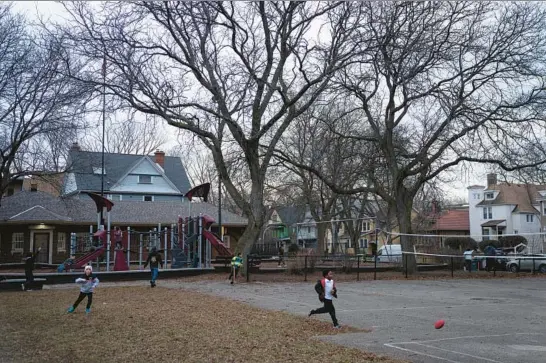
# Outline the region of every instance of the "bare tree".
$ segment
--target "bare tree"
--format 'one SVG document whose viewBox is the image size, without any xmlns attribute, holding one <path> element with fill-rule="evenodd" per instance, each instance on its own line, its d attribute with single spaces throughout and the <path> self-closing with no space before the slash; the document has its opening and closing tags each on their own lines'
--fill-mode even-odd
<svg viewBox="0 0 546 363">
<path fill-rule="evenodd" d="M 141 155 L 149 155 L 154 151 L 163 147 L 167 142 L 167 135 L 157 117 L 149 115 L 144 115 L 140 121 L 134 111 L 128 110 L 122 110 L 126 112 L 115 112 L 113 118 L 107 118 L 105 126 L 105 152 L 112 153 L 132 154 Z M 83 149 L 91 151 L 102 151 L 102 123 L 99 123 L 95 128 L 88 129 L 81 142 Z"/>
<path fill-rule="evenodd" d="M 248 219 L 248 225 L 236 249 L 248 254 L 266 220 L 267 210 L 263 203 L 265 180 L 275 146 L 291 122 L 319 98 L 336 72 L 346 65 L 359 49 L 362 35 L 354 32 L 360 20 L 359 10 L 352 3 L 296 2 L 131 2 L 127 3 L 107 3 L 95 6 L 85 3 L 69 3 L 65 5 L 70 15 L 70 24 L 61 29 L 60 34 L 72 38 L 73 51 L 84 57 L 89 64 L 95 61 L 96 67 L 83 80 L 100 87 L 102 83 L 97 71 L 103 54 L 107 60 L 106 90 L 140 112 L 160 116 L 170 125 L 197 135 L 209 150 L 226 189 Z M 226 152 L 236 153 L 241 159 L 240 165 L 249 176 L 248 194 L 242 194 L 233 183 L 226 164 Z"/>
<path fill-rule="evenodd" d="M 59 42 L 31 29 L 22 16 L 14 13 L 9 5 L 0 4 L 0 199 L 11 181 L 22 176 L 47 174 L 61 171 L 63 162 L 62 151 L 66 147 L 61 140 L 70 139 L 80 127 L 85 107 L 83 100 L 87 92 L 82 86 L 64 75 L 66 68 L 71 66 L 64 48 Z"/>
<path fill-rule="evenodd" d="M 207 148 L 197 139 L 182 138 L 179 138 L 179 144 L 168 151 L 169 155 L 177 156 L 181 158 L 188 174 L 191 184 L 195 186 L 205 183 L 211 183 L 212 185 L 209 196 L 208 201 L 212 204 L 218 205 L 221 194 L 221 200 L 222 210 L 227 210 L 240 216 L 242 212 L 227 192 L 224 186 L 220 184 L 219 176 L 218 172 L 215 167 L 212 157 Z M 236 187 L 242 193 L 244 193 L 245 183 L 238 181 L 236 177 L 231 173 L 231 168 L 227 168 Z M 221 191 L 217 190 L 220 185 Z"/>
<path fill-rule="evenodd" d="M 289 129 L 282 142 L 281 146 L 284 156 L 300 164 L 313 165 L 325 178 L 336 181 L 336 185 L 343 188 L 353 188 L 356 183 L 360 182 L 365 171 L 362 164 L 363 158 L 359 157 L 354 148 L 357 142 L 339 136 L 340 132 L 351 133 L 351 129 L 357 123 L 349 117 L 343 118 L 336 117 L 343 112 L 332 104 L 314 105 L 299 118 Z M 339 216 L 340 196 L 329 187 L 323 180 L 304 168 L 300 168 L 281 161 L 282 165 L 289 172 L 284 174 L 284 180 L 291 180 L 292 185 L 300 189 L 305 202 L 309 207 L 313 218 L 318 222 L 317 233 L 318 250 L 321 254 L 326 248 L 325 241 L 326 233 L 330 226 L 329 221 Z"/>
<path fill-rule="evenodd" d="M 358 59 L 336 79 L 345 100 L 345 110 L 362 114 L 362 132 L 344 137 L 372 144 L 377 152 L 371 155 L 376 165 L 371 169 L 368 185 L 350 190 L 339 188 L 332 179 L 327 182 L 339 193 L 371 192 L 376 194 L 394 210 L 402 233 L 412 233 L 411 214 L 414 198 L 426 183 L 462 162 L 492 163 L 505 170 L 525 169 L 546 163 L 543 144 L 545 120 L 544 116 L 546 36 L 545 8 L 542 4 L 466 2 L 395 2 L 373 3 L 363 2 L 361 6 L 367 20 L 362 23 L 362 32 L 375 35 Z M 403 251 L 412 251 L 412 239 L 402 234 Z M 415 271 L 415 259 L 408 258 L 408 270 Z M 536 159 L 529 160 L 528 155 L 537 155 Z M 307 165 L 308 169 L 320 174 L 317 170 Z"/>
</svg>

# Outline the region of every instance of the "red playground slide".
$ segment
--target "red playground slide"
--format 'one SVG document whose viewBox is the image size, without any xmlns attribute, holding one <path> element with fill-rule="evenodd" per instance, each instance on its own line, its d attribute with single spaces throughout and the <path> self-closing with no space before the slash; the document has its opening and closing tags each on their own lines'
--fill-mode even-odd
<svg viewBox="0 0 546 363">
<path fill-rule="evenodd" d="M 209 231 L 203 230 L 203 235 L 211 244 L 218 252 L 220 256 L 231 257 L 232 255 L 231 251 L 230 251 L 218 237 L 211 232 Z"/>
<path fill-rule="evenodd" d="M 103 246 L 99 247 L 94 251 L 92 251 L 80 257 L 70 266 L 68 268 L 72 269 L 76 269 L 84 267 L 87 263 L 99 257 L 105 252 L 105 248 Z"/>
<path fill-rule="evenodd" d="M 129 266 L 128 266 L 125 254 L 123 250 L 116 250 L 115 253 L 114 267 L 114 271 L 125 271 L 129 270 Z M 127 253 L 131 253 L 128 250 Z"/>
</svg>

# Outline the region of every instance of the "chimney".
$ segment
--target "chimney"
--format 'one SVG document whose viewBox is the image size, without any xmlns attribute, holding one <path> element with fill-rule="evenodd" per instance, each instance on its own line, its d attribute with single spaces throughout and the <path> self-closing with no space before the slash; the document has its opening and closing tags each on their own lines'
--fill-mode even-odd
<svg viewBox="0 0 546 363">
<path fill-rule="evenodd" d="M 70 148 L 70 150 L 79 151 L 81 151 L 81 148 L 78 142 L 74 142 Z"/>
<path fill-rule="evenodd" d="M 487 183 L 488 187 L 491 186 L 493 186 L 497 184 L 497 174 L 495 173 L 489 173 L 491 174 L 487 174 Z"/>
<path fill-rule="evenodd" d="M 155 162 L 163 168 L 164 168 L 165 152 L 158 150 L 156 150 L 155 153 Z"/>
</svg>

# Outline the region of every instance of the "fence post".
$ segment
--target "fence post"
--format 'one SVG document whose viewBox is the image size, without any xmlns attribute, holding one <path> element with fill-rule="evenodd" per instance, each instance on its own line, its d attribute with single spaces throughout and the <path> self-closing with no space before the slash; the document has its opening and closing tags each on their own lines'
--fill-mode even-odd
<svg viewBox="0 0 546 363">
<path fill-rule="evenodd" d="M 247 255 L 246 258 L 246 282 L 249 282 L 250 266 L 250 255 Z"/>
<path fill-rule="evenodd" d="M 131 246 L 131 228 L 129 227 L 127 227 L 127 232 L 126 230 L 127 236 L 127 264 L 130 271 L 131 268 Z"/>
<path fill-rule="evenodd" d="M 377 268 L 377 253 L 375 253 L 374 258 L 374 280 L 378 279 L 376 278 Z"/>
<path fill-rule="evenodd" d="M 450 257 L 451 263 L 451 276 L 453 279 L 454 275 L 454 260 L 453 256 Z"/>
<path fill-rule="evenodd" d="M 360 255 L 357 255 L 357 281 L 359 281 L 360 264 Z"/>
<path fill-rule="evenodd" d="M 408 278 L 408 254 L 406 253 L 404 257 L 405 261 L 405 278 Z"/>
<path fill-rule="evenodd" d="M 307 282 L 307 257 L 309 256 L 305 255 L 304 258 L 304 281 Z"/>
</svg>

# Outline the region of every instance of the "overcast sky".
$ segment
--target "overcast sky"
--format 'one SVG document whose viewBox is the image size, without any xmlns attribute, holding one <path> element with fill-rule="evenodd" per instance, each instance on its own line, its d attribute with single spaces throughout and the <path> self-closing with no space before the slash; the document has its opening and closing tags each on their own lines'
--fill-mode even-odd
<svg viewBox="0 0 546 363">
<path fill-rule="evenodd" d="M 45 21 L 49 18 L 57 20 L 65 18 L 63 6 L 60 3 L 52 1 L 18 1 L 14 3 L 16 9 L 24 13 L 31 19 L 36 19 L 38 15 L 43 16 Z M 448 184 L 442 187 L 447 191 L 454 197 L 460 197 L 467 198 L 467 187 L 474 184 L 485 185 L 486 176 L 487 172 L 485 167 L 480 165 L 474 165 L 472 172 L 461 173 L 459 180 Z M 177 144 L 175 137 L 170 141 L 165 149 L 169 149 L 173 146 Z"/>
</svg>

